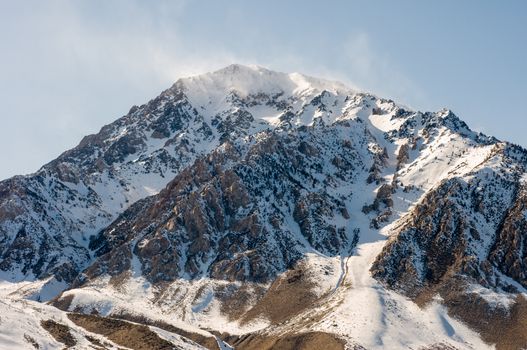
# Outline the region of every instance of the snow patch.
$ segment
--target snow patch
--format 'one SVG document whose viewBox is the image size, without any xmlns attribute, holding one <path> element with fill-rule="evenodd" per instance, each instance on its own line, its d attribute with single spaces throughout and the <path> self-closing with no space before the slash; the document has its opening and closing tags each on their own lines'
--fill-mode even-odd
<svg viewBox="0 0 527 350">
<path fill-rule="evenodd" d="M 500 307 L 508 309 L 515 303 L 516 296 L 505 292 L 497 292 L 493 290 L 489 289 L 477 284 L 473 284 L 468 288 L 467 292 L 476 294 L 483 298 L 487 302 L 490 307 L 495 308 Z"/>
</svg>

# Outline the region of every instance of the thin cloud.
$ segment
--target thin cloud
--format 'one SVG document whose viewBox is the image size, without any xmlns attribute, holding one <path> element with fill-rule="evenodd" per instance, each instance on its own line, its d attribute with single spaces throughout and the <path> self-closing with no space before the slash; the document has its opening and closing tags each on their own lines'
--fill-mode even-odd
<svg viewBox="0 0 527 350">
<path fill-rule="evenodd" d="M 177 26 L 178 17 L 184 14 L 184 2 L 156 2 L 146 8 L 143 3 L 129 2 L 101 2 L 100 6 L 112 6 L 116 9 L 104 9 L 100 14 L 126 12 L 121 17 L 101 18 L 83 2 L 55 1 L 43 6 L 38 4 L 14 5 L 9 8 L 13 16 L 19 16 L 18 21 L 13 20 L 0 23 L 0 48 L 11 56 L 4 56 L 0 72 L 3 77 L 0 87 L 4 109 L 1 116 L 4 127 L 0 135 L 0 148 L 13 151 L 0 153 L 0 162 L 10 165 L 0 169 L 0 178 L 34 171 L 69 147 L 75 146 L 84 135 L 95 132 L 103 125 L 109 123 L 125 113 L 132 105 L 145 102 L 169 86 L 179 77 L 219 68 L 237 59 L 232 54 L 223 50 L 216 50 L 213 57 L 191 47 L 182 39 L 183 35 Z M 32 5 L 36 6 L 35 12 L 29 9 Z M 12 157 L 13 152 L 18 153 L 20 157 Z M 16 38 L 10 34 L 16 32 Z"/>
<path fill-rule="evenodd" d="M 363 89 L 374 92 L 382 96 L 390 97 L 398 101 L 410 104 L 417 104 L 417 107 L 421 108 L 426 105 L 427 98 L 417 84 L 405 75 L 397 66 L 393 64 L 385 53 L 373 47 L 370 37 L 365 33 L 359 33 L 349 37 L 347 41 L 343 44 L 343 53 L 349 65 L 347 74 L 353 82 Z"/>
</svg>

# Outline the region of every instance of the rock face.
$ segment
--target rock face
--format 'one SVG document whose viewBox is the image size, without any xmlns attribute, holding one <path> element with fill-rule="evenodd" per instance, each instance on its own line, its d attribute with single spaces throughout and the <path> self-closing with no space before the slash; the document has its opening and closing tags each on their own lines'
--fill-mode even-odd
<svg viewBox="0 0 527 350">
<path fill-rule="evenodd" d="M 34 299 L 52 298 L 66 288 L 71 288 L 52 303 L 64 310 L 140 319 L 162 315 L 200 328 L 251 334 L 231 337 L 234 342 L 251 348 L 272 340 L 272 344 L 303 334 L 322 335 L 342 346 L 340 336 L 353 348 L 378 347 L 384 335 L 414 348 L 454 348 L 448 341 L 465 346 L 473 341 L 445 328 L 446 313 L 438 313 L 444 337 L 436 337 L 437 329 L 431 328 L 416 332 L 429 343 L 407 342 L 405 326 L 389 332 L 400 321 L 386 321 L 390 314 L 410 320 L 406 295 L 421 306 L 439 294 L 448 310 L 480 333 L 488 343 L 506 344 L 488 325 L 475 324 L 483 315 L 522 324 L 523 294 L 527 289 L 527 150 L 473 131 L 449 110 L 423 113 L 409 110 L 389 100 L 349 89 L 343 85 L 298 74 L 276 73 L 263 68 L 233 65 L 215 72 L 180 80 L 147 104 L 133 107 L 127 115 L 106 126 L 33 174 L 0 181 L 0 279 L 18 282 L 33 281 L 15 292 Z M 340 325 L 324 318 L 336 315 L 343 319 L 366 317 L 348 330 L 350 334 L 363 325 L 374 325 L 354 336 L 336 330 Z M 380 303 L 382 320 L 376 323 L 359 311 L 362 303 Z M 509 310 L 493 306 L 488 295 L 518 301 Z M 366 299 L 354 301 L 352 315 L 345 298 L 354 287 Z M 227 320 L 245 328 L 213 328 Z M 465 313 L 458 303 L 467 298 L 472 303 Z M 378 338 L 366 339 L 371 329 L 380 328 Z M 134 305 L 149 305 L 135 313 L 123 299 Z"/>
<path fill-rule="evenodd" d="M 443 181 L 439 186 L 428 192 L 403 221 L 372 266 L 372 272 L 375 277 L 391 286 L 412 296 L 416 296 L 424 290 L 459 275 L 467 277 L 474 282 L 488 287 L 501 288 L 507 290 L 515 289 L 511 283 L 501 276 L 506 276 L 525 286 L 527 281 L 523 272 L 523 239 L 518 232 L 525 232 L 525 182 L 524 178 L 527 153 L 515 146 L 499 144 L 495 146 L 487 158 L 469 173 Z"/>
<path fill-rule="evenodd" d="M 85 267 L 91 259 L 88 244 L 90 236 L 106 226 L 121 212 L 137 200 L 160 190 L 180 168 L 189 163 L 194 157 L 184 138 L 176 139 L 183 132 L 182 127 L 199 118 L 176 85 L 145 105 L 132 108 L 129 114 L 102 128 L 98 134 L 85 137 L 77 147 L 64 153 L 32 175 L 17 177 L 1 182 L 0 207 L 0 256 L 2 260 L 0 268 L 9 278 L 14 280 L 40 278 L 51 274 L 70 282 L 81 268 Z M 162 141 L 150 136 L 161 128 L 170 138 Z M 195 138 L 207 138 L 206 133 L 195 132 Z M 26 240 L 25 236 L 31 236 L 30 242 Z"/>
<path fill-rule="evenodd" d="M 335 255 L 350 249 L 354 233 L 349 229 L 350 225 L 338 225 L 350 219 L 343 199 L 352 193 L 340 193 L 341 199 L 333 194 L 337 189 L 356 180 L 356 174 L 363 173 L 371 158 L 338 146 L 356 131 L 355 121 L 337 127 L 320 125 L 302 128 L 299 132 L 263 133 L 242 143 L 234 144 L 229 143 L 185 169 L 157 195 L 134 206 L 94 239 L 91 246 L 101 255 L 85 274 L 90 278 L 109 273 L 114 276 L 130 268 L 133 255 L 141 262 L 141 271 L 151 282 L 172 281 L 185 276 L 192 279 L 205 276 L 220 280 L 266 282 L 292 266 L 306 252 L 314 249 L 324 254 Z M 127 251 L 123 258 L 115 259 L 116 252 Z M 339 159 L 338 166 L 328 165 L 335 158 Z"/>
</svg>

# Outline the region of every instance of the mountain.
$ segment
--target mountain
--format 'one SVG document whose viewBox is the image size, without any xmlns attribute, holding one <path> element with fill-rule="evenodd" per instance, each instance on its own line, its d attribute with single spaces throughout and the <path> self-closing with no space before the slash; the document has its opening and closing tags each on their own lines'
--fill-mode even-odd
<svg viewBox="0 0 527 350">
<path fill-rule="evenodd" d="M 419 112 L 380 97 L 351 89 L 340 83 L 309 77 L 298 73 L 286 74 L 255 66 L 232 65 L 215 72 L 179 80 L 161 95 L 101 129 L 33 174 L 0 181 L 0 290 L 6 301 L 1 305 L 8 323 L 24 321 L 39 329 L 38 337 L 27 331 L 12 332 L 0 321 L 0 344 L 36 345 L 53 348 L 63 345 L 112 347 L 155 348 L 317 349 L 322 346 L 337 349 L 518 349 L 527 346 L 526 290 L 527 150 L 473 131 L 451 111 Z M 131 333 L 140 336 L 124 342 Z"/>
<path fill-rule="evenodd" d="M 234 65 L 215 73 L 180 80 L 152 101 L 139 107 L 134 106 L 127 115 L 102 128 L 98 134 L 85 137 L 76 148 L 67 151 L 34 174 L 1 182 L 0 223 L 2 261 L 1 268 L 10 280 L 41 278 L 52 275 L 69 283 L 90 261 L 89 238 L 111 223 L 121 212 L 138 200 L 159 192 L 173 177 L 199 157 L 212 151 L 226 141 L 273 128 L 282 114 L 307 107 L 311 100 L 322 93 L 324 84 L 333 91 L 344 88 L 337 84 L 328 83 L 296 74 L 288 75 L 260 69 L 256 70 Z M 247 97 L 247 101 L 241 101 L 240 94 Z"/>
</svg>

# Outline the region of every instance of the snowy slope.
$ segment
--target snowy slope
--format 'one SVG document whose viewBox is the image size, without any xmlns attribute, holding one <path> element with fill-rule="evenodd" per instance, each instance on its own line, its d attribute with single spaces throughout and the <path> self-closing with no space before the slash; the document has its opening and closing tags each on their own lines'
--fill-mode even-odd
<svg viewBox="0 0 527 350">
<path fill-rule="evenodd" d="M 104 345 L 104 349 L 122 349 L 123 347 L 102 335 L 88 331 L 82 327 L 77 325 L 68 318 L 66 313 L 54 307 L 37 302 L 21 299 L 17 293 L 18 285 L 2 281 L 0 285 L 0 294 L 1 298 L 0 305 L 0 349 L 62 349 L 65 344 L 57 339 L 42 326 L 42 322 L 50 320 L 65 327 L 71 335 L 72 340 L 75 344 L 67 347 L 73 349 L 90 349 Z M 174 349 L 192 349 L 199 350 L 204 348 L 193 342 L 178 335 L 155 327 L 149 328 L 161 338 L 166 340 L 172 344 Z"/>
</svg>

